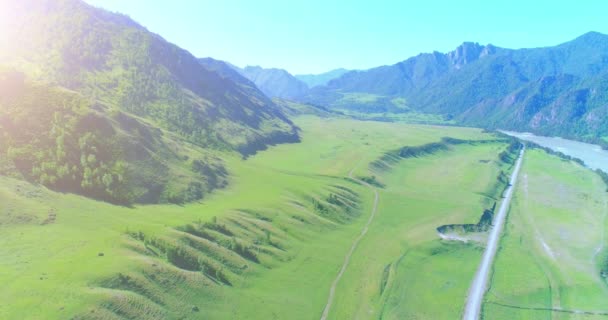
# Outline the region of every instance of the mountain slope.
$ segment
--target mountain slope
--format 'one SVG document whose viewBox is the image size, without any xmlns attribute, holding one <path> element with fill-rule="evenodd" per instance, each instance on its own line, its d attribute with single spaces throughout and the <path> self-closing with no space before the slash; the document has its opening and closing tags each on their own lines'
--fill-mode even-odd
<svg viewBox="0 0 608 320">
<path fill-rule="evenodd" d="M 399 106 L 393 102 L 405 103 L 408 110 L 441 115 L 448 119 L 454 119 L 463 124 L 494 128 L 496 127 L 531 131 L 547 134 L 557 134 L 591 140 L 608 135 L 608 127 L 603 117 L 608 113 L 608 98 L 605 93 L 608 80 L 608 36 L 593 31 L 569 42 L 553 47 L 513 50 L 500 48 L 490 45 L 484 46 L 474 43 L 465 43 L 453 51 L 445 54 L 441 53 L 422 54 L 394 65 L 347 73 L 323 86 L 314 88 L 301 101 L 324 105 L 339 109 L 374 112 L 392 112 Z M 352 95 L 374 95 L 374 99 L 360 100 L 357 104 L 349 103 Z"/>
<path fill-rule="evenodd" d="M 190 53 L 166 41 L 125 16 L 98 9 L 76 0 L 34 1 L 3 1 L 1 12 L 11 12 L 11 19 L 3 19 L 4 30 L 9 30 L 8 35 L 0 40 L 0 63 L 15 66 L 35 79 L 39 79 L 71 89 L 98 100 L 107 105 L 148 119 L 160 126 L 185 137 L 199 146 L 238 150 L 244 154 L 263 148 L 268 143 L 297 140 L 297 132 L 293 125 L 264 94 L 246 82 L 223 77 L 200 64 Z"/>
<path fill-rule="evenodd" d="M 351 71 L 336 79 L 330 81 L 327 85 L 313 88 L 301 100 L 309 103 L 332 106 L 341 109 L 350 109 L 360 112 L 368 111 L 373 113 L 402 112 L 417 108 L 409 104 L 409 98 L 440 79 L 446 74 L 452 71 L 459 70 L 469 64 L 502 50 L 491 45 L 484 46 L 474 43 L 464 43 L 454 51 L 447 54 L 437 52 L 421 54 L 391 66 L 383 66 L 363 71 Z"/>
<path fill-rule="evenodd" d="M 272 98 L 279 98 L 292 99 L 300 96 L 305 93 L 308 89 L 307 85 L 303 82 L 297 79 L 293 75 L 282 69 L 278 69 L 274 68 L 270 69 L 266 69 L 258 66 L 248 66 L 244 68 L 237 68 L 236 70 L 248 79 L 255 83 L 258 88 L 268 96 Z"/>
<path fill-rule="evenodd" d="M 363 71 L 355 71 L 349 72 L 340 77 L 329 82 L 326 87 L 330 89 L 352 92 L 363 92 L 384 95 L 393 95 L 408 94 L 416 90 L 423 88 L 449 71 L 457 70 L 486 56 L 492 55 L 501 50 L 491 45 L 484 46 L 474 43 L 464 43 L 454 51 L 447 54 L 436 52 L 422 54 L 391 66 L 383 66 Z"/>
<path fill-rule="evenodd" d="M 341 76 L 350 71 L 342 68 L 338 68 L 330 71 L 319 74 L 306 74 L 294 75 L 294 77 L 303 82 L 306 83 L 309 88 L 312 88 L 316 86 L 325 85 L 330 81 Z"/>
<path fill-rule="evenodd" d="M 14 176 L 44 185 L 55 190 L 77 193 L 93 198 L 120 204 L 145 203 L 181 203 L 198 200 L 216 188 L 223 187 L 227 182 L 227 171 L 222 160 L 223 156 L 236 153 L 246 156 L 275 143 L 299 141 L 298 130 L 279 108 L 252 83 L 222 63 L 201 64 L 193 55 L 152 33 L 125 16 L 98 9 L 76 0 L 28 0 L 0 2 L 0 83 L 0 174 Z"/>
<path fill-rule="evenodd" d="M 59 191 L 78 193 L 93 198 L 120 204 L 169 202 L 180 203 L 201 199 L 207 193 L 226 184 L 227 172 L 221 159 L 188 143 L 179 137 L 159 129 L 142 120 L 117 110 L 111 111 L 76 92 L 29 81 L 20 73 L 8 70 L 0 71 L 0 174 L 20 178 L 39 183 Z"/>
</svg>

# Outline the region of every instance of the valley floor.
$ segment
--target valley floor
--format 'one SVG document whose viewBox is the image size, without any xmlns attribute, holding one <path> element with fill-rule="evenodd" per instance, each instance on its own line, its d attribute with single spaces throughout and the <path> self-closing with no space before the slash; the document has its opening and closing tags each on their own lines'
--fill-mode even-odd
<svg viewBox="0 0 608 320">
<path fill-rule="evenodd" d="M 491 288 L 487 294 L 483 312 L 485 319 L 606 319 L 608 315 L 608 288 L 600 270 L 606 262 L 606 242 L 605 233 L 608 213 L 606 187 L 599 177 L 589 170 L 577 164 L 554 157 L 538 150 L 529 150 L 526 155 L 500 250 L 497 256 Z"/>
<path fill-rule="evenodd" d="M 330 288 L 343 265 L 345 257 L 368 222 L 377 192 L 377 210 L 336 285 L 327 319 L 455 319 L 461 316 L 467 292 L 483 251 L 481 244 L 444 241 L 437 234 L 436 227 L 448 224 L 476 223 L 485 209 L 491 208 L 503 189 L 499 177 L 512 167 L 498 158 L 509 144 L 477 129 L 385 123 L 301 116 L 294 120 L 302 129 L 302 143 L 275 146 L 244 161 L 235 155 L 224 155 L 231 178 L 228 188 L 216 192 L 201 203 L 182 206 L 157 205 L 129 208 L 114 206 L 73 195 L 54 193 L 42 188 L 8 178 L 0 178 L 0 296 L 0 319 L 134 319 L 320 319 L 327 304 Z M 584 218 L 577 221 L 578 231 L 569 229 L 565 223 L 544 233 L 545 218 L 531 218 L 535 226 L 554 253 L 569 257 L 570 267 L 581 275 L 566 280 L 595 298 L 602 279 L 582 275 L 599 262 L 575 250 L 562 253 L 554 239 L 590 228 L 593 239 L 572 247 L 596 250 L 605 225 L 589 225 L 596 218 L 591 210 L 605 194 L 573 191 L 573 199 L 591 206 Z M 508 231 L 497 259 L 496 272 L 484 311 L 489 320 L 510 311 L 495 303 L 524 305 L 505 283 L 516 284 L 507 278 L 501 281 L 501 272 L 509 273 L 509 243 L 530 236 L 529 232 L 513 238 L 517 212 L 509 218 Z M 468 141 L 416 156 L 399 158 L 380 168 L 369 165 L 392 151 L 407 146 L 419 146 L 440 141 L 444 136 Z M 582 177 L 599 189 L 602 181 L 580 167 L 569 167 L 536 151 L 525 159 L 530 195 L 538 193 L 533 162 L 547 159 L 550 164 Z M 582 303 L 575 293 L 562 292 L 559 307 L 597 308 L 600 298 Z M 570 196 L 567 182 L 563 188 L 554 190 Z M 524 204 L 521 193 L 516 194 L 517 208 Z M 519 248 L 514 248 L 513 257 L 519 257 Z M 369 181 L 370 185 L 361 184 L 357 180 Z M 582 257 L 589 263 L 578 264 Z"/>
</svg>

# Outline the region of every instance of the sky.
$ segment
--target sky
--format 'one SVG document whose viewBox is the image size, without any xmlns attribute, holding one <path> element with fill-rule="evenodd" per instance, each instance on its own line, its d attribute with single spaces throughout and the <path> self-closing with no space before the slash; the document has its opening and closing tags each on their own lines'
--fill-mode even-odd
<svg viewBox="0 0 608 320">
<path fill-rule="evenodd" d="M 465 41 L 469 41 L 509 48 L 521 48 L 551 46 L 571 40 L 589 31 L 596 31 L 608 34 L 608 1 L 579 0 L 575 1 L 543 0 L 480 1 L 476 0 L 447 1 L 427 0 L 414 1 L 406 0 L 347 1 L 342 0 L 162 0 L 84 0 L 90 4 L 127 15 L 154 32 L 199 57 L 210 57 L 231 62 L 237 66 L 254 65 L 282 68 L 294 74 L 320 73 L 341 67 L 349 69 L 364 69 L 398 62 L 422 52 L 449 52 Z"/>
</svg>

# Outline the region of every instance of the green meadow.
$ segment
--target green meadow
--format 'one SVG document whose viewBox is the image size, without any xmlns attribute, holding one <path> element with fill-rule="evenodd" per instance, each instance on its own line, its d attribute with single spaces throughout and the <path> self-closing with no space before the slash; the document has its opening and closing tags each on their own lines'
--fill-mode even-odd
<svg viewBox="0 0 608 320">
<path fill-rule="evenodd" d="M 608 319 L 608 170 L 589 170 L 608 148 L 608 35 L 592 31 L 564 43 L 567 26 L 558 14 L 599 24 L 569 23 L 579 31 L 605 29 L 600 10 L 575 4 L 559 9 L 566 1 L 524 6 L 533 27 L 518 22 L 529 48 L 509 49 L 487 43 L 513 43 L 516 24 L 499 18 L 509 11 L 477 3 L 476 8 L 440 6 L 449 15 L 440 15 L 422 3 L 349 3 L 348 7 L 327 2 L 280 5 L 279 1 L 200 1 L 164 2 L 89 0 L 0 0 L 0 320 L 183 320 L 187 319 L 304 320 L 451 320 L 472 314 L 488 320 L 549 319 Z M 480 24 L 498 38 L 467 41 L 446 52 L 470 26 L 476 35 Z M 534 26 L 564 27 L 552 37 L 538 31 L 543 47 L 534 44 Z M 580 6 L 597 17 L 574 14 Z M 559 137 L 593 143 L 579 146 Z M 501 222 L 492 230 L 497 206 Z M 523 7 L 509 3 L 514 14 Z M 423 43 L 426 53 L 415 54 Z"/>
<path fill-rule="evenodd" d="M 583 312 L 607 312 L 608 288 L 599 270 L 605 262 L 606 246 L 605 236 L 607 207 L 606 186 L 596 174 L 578 164 L 551 156 L 539 150 L 529 150 L 525 156 L 505 230 L 495 264 L 491 287 L 486 297 L 483 312 L 485 319 L 605 319 L 606 315 L 590 315 Z"/>
<path fill-rule="evenodd" d="M 380 190 L 379 213 L 367 238 L 361 246 L 357 256 L 340 287 L 339 292 L 356 292 L 358 297 L 341 296 L 336 304 L 335 319 L 371 318 L 394 319 L 420 318 L 427 319 L 452 319 L 460 316 L 468 288 L 482 252 L 477 245 L 441 241 L 436 232 L 438 225 L 454 223 L 476 223 L 485 208 L 491 207 L 496 195 L 494 189 L 500 169 L 508 166 L 498 163 L 498 154 L 505 149 L 506 143 L 455 146 L 451 149 L 424 157 L 405 159 L 379 176 L 386 187 Z"/>
<path fill-rule="evenodd" d="M 0 319 L 200 319 L 319 319 L 327 302 L 330 287 L 342 265 L 346 254 L 368 220 L 372 209 L 375 189 L 380 194 L 376 216 L 354 253 L 338 285 L 329 315 L 330 319 L 378 318 L 387 319 L 421 318 L 452 319 L 460 316 L 467 290 L 482 252 L 478 244 L 440 241 L 436 231 L 439 225 L 457 223 L 476 223 L 484 209 L 491 207 L 501 191 L 498 174 L 511 168 L 498 157 L 509 145 L 478 129 L 374 122 L 301 116 L 294 119 L 302 133 L 302 143 L 275 146 L 245 160 L 233 154 L 222 155 L 230 176 L 228 187 L 216 191 L 201 202 L 184 205 L 145 205 L 121 207 L 70 194 L 55 193 L 42 187 L 5 177 L 0 179 L 0 310 Z M 399 159 L 380 170 L 370 164 L 390 152 L 406 146 L 419 146 L 440 141 L 445 136 L 467 141 L 435 152 Z M 374 180 L 374 185 L 365 185 L 350 176 Z"/>
</svg>

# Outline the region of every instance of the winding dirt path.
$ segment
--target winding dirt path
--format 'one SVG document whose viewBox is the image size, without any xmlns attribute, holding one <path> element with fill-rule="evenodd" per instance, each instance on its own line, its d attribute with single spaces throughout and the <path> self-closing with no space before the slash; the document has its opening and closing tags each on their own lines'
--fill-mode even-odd
<svg viewBox="0 0 608 320">
<path fill-rule="evenodd" d="M 336 287 L 347 268 L 349 264 L 352 255 L 361 241 L 368 231 L 370 225 L 375 217 L 377 211 L 377 207 L 379 199 L 379 195 L 377 189 L 371 185 L 352 176 L 355 168 L 354 168 L 349 171 L 348 177 L 366 186 L 374 192 L 375 197 L 374 202 L 370 216 L 367 222 L 358 237 L 354 241 L 350 249 L 344 259 L 343 264 L 339 272 L 333 282 L 330 288 L 328 299 L 320 319 L 322 320 L 326 320 L 329 314 L 330 309 L 334 299 Z"/>
</svg>

